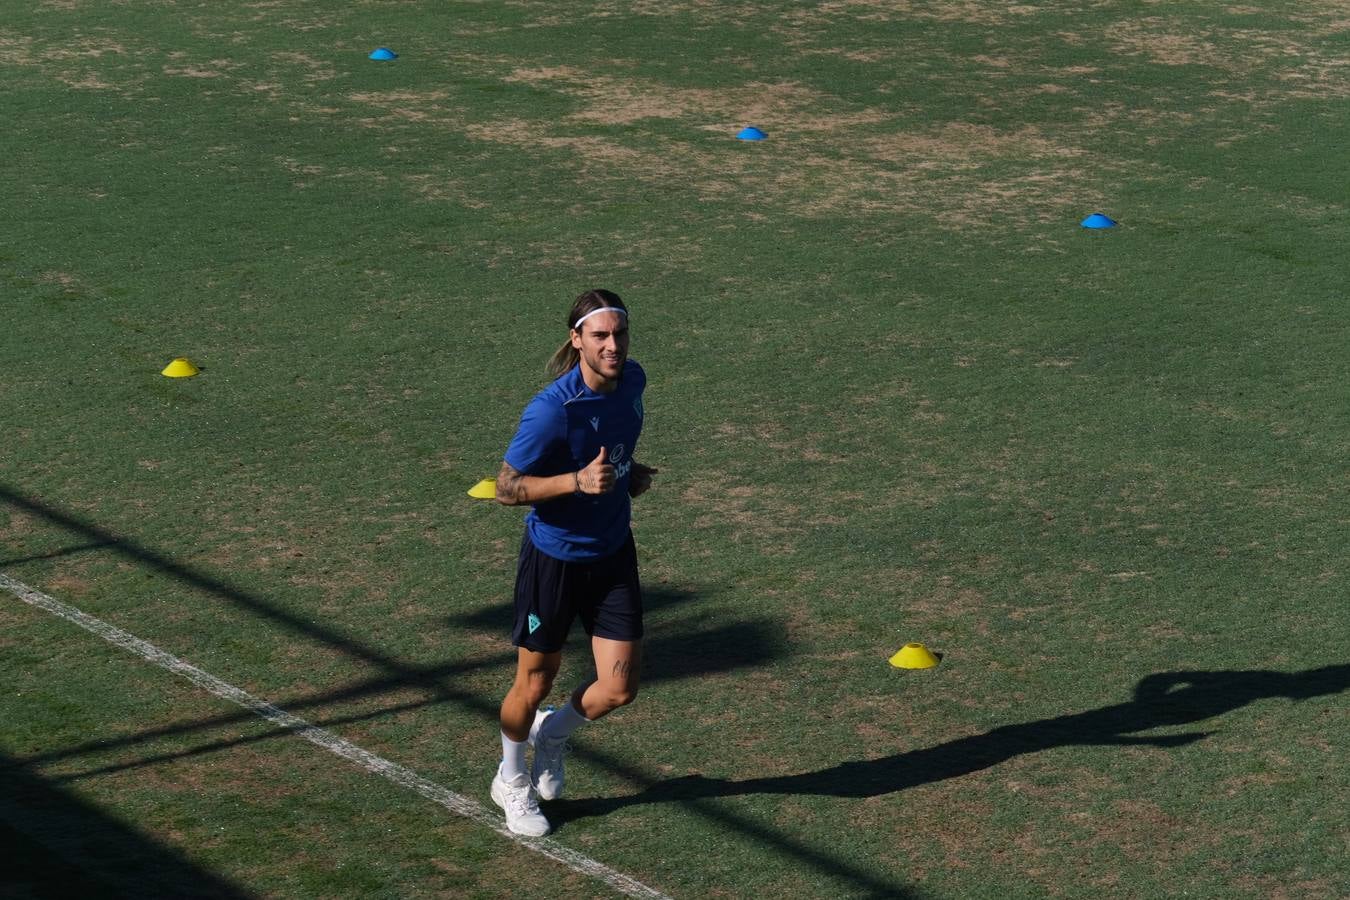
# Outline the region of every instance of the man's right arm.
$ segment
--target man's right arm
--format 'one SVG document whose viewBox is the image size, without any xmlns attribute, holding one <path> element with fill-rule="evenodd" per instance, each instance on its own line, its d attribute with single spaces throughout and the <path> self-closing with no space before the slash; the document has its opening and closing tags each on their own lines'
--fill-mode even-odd
<svg viewBox="0 0 1350 900">
<path fill-rule="evenodd" d="M 577 474 L 571 472 L 553 476 L 531 476 L 523 474 L 504 461 L 496 481 L 496 498 L 498 502 L 509 506 L 539 503 L 575 493 L 578 488 Z"/>
</svg>

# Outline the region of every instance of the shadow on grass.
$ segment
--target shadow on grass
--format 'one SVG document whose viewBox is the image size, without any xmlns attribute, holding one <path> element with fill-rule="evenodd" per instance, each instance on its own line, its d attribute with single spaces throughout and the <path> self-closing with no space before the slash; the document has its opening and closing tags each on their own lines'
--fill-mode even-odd
<svg viewBox="0 0 1350 900">
<path fill-rule="evenodd" d="M 679 631 L 646 640 L 643 678 L 646 685 L 763 664 L 784 654 L 784 641 L 769 623 L 750 622 L 709 629 Z M 247 709 L 148 730 L 117 738 L 103 738 L 24 758 L 23 765 L 32 766 L 151 743 L 156 740 L 256 720 L 256 714 Z M 475 660 L 418 667 L 416 685 L 432 682 L 478 670 L 496 668 L 502 673 L 503 692 L 514 670 L 515 651 L 507 644 L 511 610 L 502 606 L 450 619 L 452 626 L 469 626 L 493 630 L 502 637 L 503 652 Z M 399 690 L 415 682 L 398 674 L 366 680 L 321 694 L 275 699 L 274 704 L 294 714 L 309 714 L 327 707 Z M 286 732 L 279 731 L 201 743 L 194 747 L 65 775 L 60 781 L 72 781 L 225 750 L 285 736 Z M 442 688 L 426 699 L 407 701 L 358 714 L 312 717 L 312 724 L 325 728 L 371 720 L 452 701 L 490 712 L 492 703 Z M 656 607 L 694 601 L 688 592 L 656 591 Z M 572 640 L 568 652 L 574 656 L 586 653 L 585 647 Z M 499 627 L 503 608 L 507 625 Z"/>
<path fill-rule="evenodd" d="M 1065 746 L 1152 746 L 1162 748 L 1184 746 L 1209 736 L 1205 731 L 1158 735 L 1140 734 L 1152 729 L 1197 724 L 1263 699 L 1280 698 L 1298 701 L 1345 692 L 1350 686 L 1350 665 L 1340 664 L 1292 673 L 1256 670 L 1168 672 L 1146 676 L 1137 685 L 1130 701 L 1079 713 L 1000 727 L 985 733 L 879 759 L 847 762 L 815 772 L 732 781 L 693 775 L 659 782 L 641 793 L 621 798 L 566 801 L 548 805 L 549 817 L 560 823 L 646 803 L 687 802 L 712 798 L 756 794 L 817 795 L 851 798 L 873 797 L 966 775 L 1019 756 Z"/>
<path fill-rule="evenodd" d="M 513 622 L 514 610 L 513 603 L 509 599 L 505 602 L 493 604 L 468 612 L 447 617 L 446 622 L 450 627 L 470 629 L 501 637 L 504 642 L 508 641 Z M 698 602 L 699 596 L 692 592 L 663 586 L 651 586 L 644 584 L 642 588 L 644 613 L 647 617 L 666 609 L 688 606 Z M 509 589 L 512 573 L 503 568 L 503 586 Z M 576 622 L 571 633 L 574 640 L 581 630 L 579 622 Z"/>
<path fill-rule="evenodd" d="M 222 580 L 182 564 L 128 537 L 121 536 L 29 497 L 0 483 L 0 500 L 41 518 L 87 540 L 87 544 L 47 555 L 53 557 L 100 547 L 148 566 L 178 581 L 223 599 L 287 630 L 335 648 L 415 683 L 426 683 L 426 675 L 416 667 L 405 664 L 332 629 L 289 613 Z"/>
<path fill-rule="evenodd" d="M 109 543 L 104 540 L 87 544 L 63 548 L 59 550 L 31 556 L 0 560 L 0 571 L 7 567 L 19 565 L 30 562 L 57 559 L 107 547 Z"/>
<path fill-rule="evenodd" d="M 0 884 L 0 895 L 7 897 L 63 898 L 177 897 L 188 898 L 246 898 L 248 893 L 195 864 L 175 850 L 100 811 L 96 807 L 48 783 L 44 778 L 17 769 L 10 758 L 0 753 Z"/>
<path fill-rule="evenodd" d="M 446 683 L 446 675 L 492 663 L 496 660 L 429 666 L 408 665 L 334 629 L 298 617 L 223 580 L 180 563 L 131 538 L 118 535 L 0 484 L 0 500 L 71 532 L 87 543 L 68 550 L 79 553 L 96 547 L 151 568 L 174 579 L 251 612 L 290 633 L 336 648 L 381 670 L 378 677 L 322 695 L 295 698 L 281 705 L 296 709 L 314 709 L 335 702 L 411 686 L 424 688 L 429 695 L 400 709 L 451 702 L 480 714 L 486 722 L 495 722 L 500 697 L 484 698 Z M 646 641 L 645 683 L 765 663 L 786 650 L 773 625 L 751 622 L 715 629 L 691 629 Z M 711 824 L 827 876 L 855 896 L 905 899 L 914 895 L 903 885 L 880 877 L 826 849 L 807 843 L 731 810 L 692 803 L 691 811 Z M 598 750 L 580 749 L 576 755 L 650 791 L 661 784 L 641 768 Z M 106 767 L 103 771 L 117 771 L 215 751 L 285 733 L 278 731 L 246 738 L 211 741 L 194 748 Z M 243 712 L 172 726 L 117 740 L 123 746 L 253 718 L 253 712 Z M 42 761 L 111 750 L 111 743 L 100 741 L 43 755 Z M 680 592 L 653 590 L 646 599 L 653 610 L 695 599 Z M 38 762 L 33 758 L 4 762 L 4 778 Z M 510 616 L 510 610 L 486 610 L 478 624 L 488 624 Z M 504 691 L 508 685 L 514 652 L 508 647 L 502 657 Z M 377 711 L 345 720 L 354 721 L 382 714 Z M 491 743 L 492 729 L 485 727 L 485 743 Z M 480 794 L 485 794 L 488 780 L 485 776 Z M 328 724 L 344 721 L 333 717 Z"/>
<path fill-rule="evenodd" d="M 649 684 L 759 664 L 780 655 L 782 644 L 770 626 L 751 622 L 729 626 L 674 634 L 647 641 L 644 663 L 644 682 Z M 257 720 L 254 712 L 244 710 L 147 730 L 118 738 L 103 738 L 24 758 L 23 765 L 32 766 L 151 743 L 159 739 Z M 59 781 L 68 782 L 199 756 L 287 736 L 285 730 L 204 742 L 191 748 L 108 765 L 63 776 Z M 406 686 L 405 680 L 396 677 L 369 680 L 323 694 L 276 701 L 276 705 L 295 715 L 396 690 Z M 425 699 L 408 701 L 357 714 L 312 717 L 311 724 L 326 728 L 382 718 L 447 702 L 451 699 L 440 695 Z M 421 668 L 423 678 L 439 678 L 476 669 L 497 668 L 503 673 L 503 691 L 514 669 L 514 650 L 470 662 Z M 490 702 L 456 696 L 457 702 L 491 712 Z M 585 653 L 585 647 L 571 647 L 573 654 Z"/>
<path fill-rule="evenodd" d="M 649 686 L 664 682 L 761 666 L 789 654 L 789 648 L 780 626 L 766 619 L 744 621 L 711 627 L 689 626 L 685 621 L 654 624 L 655 614 L 668 609 L 694 608 L 700 598 L 695 593 L 663 587 L 643 587 L 643 601 L 647 632 L 643 642 L 642 685 Z M 500 637 L 504 645 L 508 643 L 513 619 L 513 606 L 507 602 L 446 619 L 453 628 L 470 628 Z M 580 624 L 575 622 L 564 654 L 566 660 L 589 659 L 589 653 Z M 511 657 L 503 663 L 503 673 L 514 672 L 514 649 L 508 647 Z"/>
</svg>

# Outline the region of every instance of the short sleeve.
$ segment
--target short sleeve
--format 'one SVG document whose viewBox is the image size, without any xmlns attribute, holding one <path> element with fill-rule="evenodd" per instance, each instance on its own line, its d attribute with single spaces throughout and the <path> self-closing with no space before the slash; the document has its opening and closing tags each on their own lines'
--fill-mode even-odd
<svg viewBox="0 0 1350 900">
<path fill-rule="evenodd" d="M 504 455 L 505 462 L 521 474 L 537 474 L 536 468 L 562 444 L 566 442 L 566 414 L 559 404 L 540 396 L 535 398 L 525 407 L 519 426 Z"/>
</svg>

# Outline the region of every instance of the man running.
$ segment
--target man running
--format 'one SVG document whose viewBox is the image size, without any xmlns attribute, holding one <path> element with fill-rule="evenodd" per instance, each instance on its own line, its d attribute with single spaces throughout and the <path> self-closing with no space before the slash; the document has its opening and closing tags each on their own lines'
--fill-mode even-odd
<svg viewBox="0 0 1350 900">
<path fill-rule="evenodd" d="M 492 782 L 491 797 L 504 811 L 508 828 L 519 835 L 542 836 L 551 830 L 538 801 L 560 798 L 564 784 L 563 758 L 571 731 L 633 701 L 637 694 L 643 629 L 641 592 L 634 541 L 630 529 L 631 499 L 647 490 L 656 471 L 632 459 L 643 422 L 644 370 L 629 357 L 628 311 L 619 296 L 607 290 L 590 290 L 576 298 L 568 316 L 569 337 L 549 362 L 549 372 L 557 378 L 527 404 L 496 481 L 496 500 L 507 505 L 529 504 L 516 576 L 513 644 L 518 648 L 515 680 L 500 710 L 502 762 Z M 538 708 L 551 691 L 569 628 L 578 615 L 591 640 L 596 676 L 578 686 L 560 710 L 540 712 Z M 533 765 L 526 770 L 526 749 L 534 746 Z"/>
</svg>

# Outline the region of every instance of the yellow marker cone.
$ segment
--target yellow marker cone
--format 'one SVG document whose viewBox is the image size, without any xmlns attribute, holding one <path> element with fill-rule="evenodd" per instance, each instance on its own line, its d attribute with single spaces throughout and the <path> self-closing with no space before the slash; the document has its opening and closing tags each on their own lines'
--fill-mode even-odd
<svg viewBox="0 0 1350 900">
<path fill-rule="evenodd" d="M 176 358 L 162 370 L 161 374 L 168 377 L 178 378 L 195 376 L 200 370 L 186 358 Z"/>
<path fill-rule="evenodd" d="M 473 498 L 488 500 L 495 499 L 496 493 L 496 488 L 495 479 L 491 478 L 487 478 L 480 481 L 467 491 L 468 495 Z"/>
<path fill-rule="evenodd" d="M 921 643 L 907 643 L 889 659 L 891 665 L 898 668 L 913 669 L 922 669 L 934 667 L 939 664 L 939 659 Z"/>
</svg>

